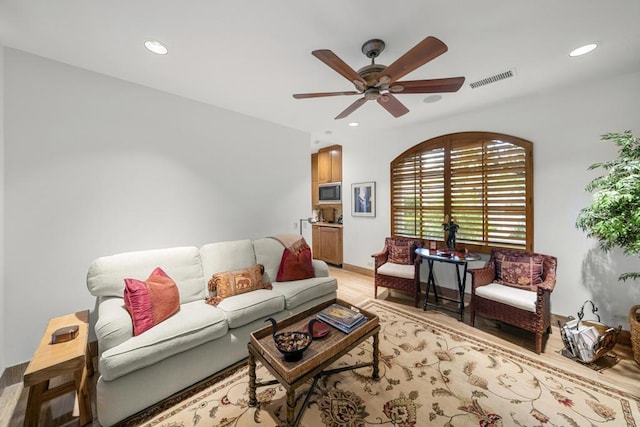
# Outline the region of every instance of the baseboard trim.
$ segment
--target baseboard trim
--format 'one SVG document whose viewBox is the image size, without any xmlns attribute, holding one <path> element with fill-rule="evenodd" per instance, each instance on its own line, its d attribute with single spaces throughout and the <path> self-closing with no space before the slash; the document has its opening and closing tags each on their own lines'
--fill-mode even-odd
<svg viewBox="0 0 640 427">
<path fill-rule="evenodd" d="M 344 270 L 364 275 L 370 277 L 374 278 L 374 270 L 353 265 L 347 264 L 346 263 L 342 266 L 343 270 Z"/>
</svg>

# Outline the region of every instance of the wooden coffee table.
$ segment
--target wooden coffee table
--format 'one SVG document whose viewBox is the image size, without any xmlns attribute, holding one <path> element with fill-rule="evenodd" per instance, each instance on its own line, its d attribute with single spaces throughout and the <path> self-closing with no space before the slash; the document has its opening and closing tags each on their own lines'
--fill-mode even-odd
<svg viewBox="0 0 640 427">
<path fill-rule="evenodd" d="M 361 326 L 348 334 L 331 327 L 330 333 L 325 337 L 314 340 L 306 350 L 301 360 L 293 362 L 284 361 L 284 356 L 275 346 L 270 325 L 251 333 L 248 345 L 249 361 L 249 406 L 257 406 L 256 387 L 279 383 L 286 389 L 287 403 L 287 426 L 297 426 L 300 420 L 318 380 L 323 376 L 335 373 L 369 366 L 373 367 L 372 379 L 379 380 L 378 364 L 379 356 L 379 320 L 376 315 L 361 309 L 357 309 L 369 319 Z M 301 331 L 316 314 L 335 302 L 350 308 L 354 306 L 341 300 L 331 300 L 278 322 L 278 332 L 289 331 Z M 372 361 L 333 369 L 326 369 L 334 362 L 373 335 L 373 353 Z M 313 377 L 313 382 L 295 419 L 295 390 Z M 274 376 L 274 380 L 256 383 L 256 359 Z"/>
</svg>

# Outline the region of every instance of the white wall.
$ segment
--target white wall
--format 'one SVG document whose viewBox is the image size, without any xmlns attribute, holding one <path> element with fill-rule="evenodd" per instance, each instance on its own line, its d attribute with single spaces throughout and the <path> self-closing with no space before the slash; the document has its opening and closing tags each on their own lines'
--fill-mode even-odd
<svg viewBox="0 0 640 427">
<path fill-rule="evenodd" d="M 4 151 L 4 51 L 3 46 L 0 42 L 0 163 L 1 167 L 0 180 L 0 376 L 5 366 L 5 341 L 4 334 L 6 321 L 5 300 L 5 287 L 4 250 L 5 244 L 4 235 L 4 216 L 4 194 L 5 190 L 4 181 L 5 172 Z"/>
<path fill-rule="evenodd" d="M 586 169 L 593 163 L 615 158 L 617 154 L 615 146 L 600 142 L 600 135 L 609 131 L 631 130 L 640 136 L 640 110 L 637 106 L 637 95 L 640 91 L 640 72 L 592 84 L 529 96 L 475 111 L 424 123 L 418 126 L 391 129 L 384 134 L 360 136 L 355 132 L 343 144 L 343 183 L 347 189 L 352 182 L 377 181 L 377 214 L 375 218 L 350 217 L 350 198 L 344 199 L 344 263 L 370 268 L 371 254 L 381 249 L 386 235 L 390 234 L 389 201 L 389 162 L 408 148 L 433 137 L 454 132 L 473 131 L 493 131 L 521 137 L 534 143 L 534 191 L 535 251 L 558 256 L 557 288 L 552 295 L 552 312 L 564 315 L 574 315 L 585 300 L 592 299 L 599 308 L 605 322 L 628 327 L 627 316 L 631 306 L 640 302 L 640 283 L 622 283 L 615 279 L 624 271 L 638 271 L 638 258 L 623 257 L 618 250 L 606 255 L 597 250 L 596 244 L 574 226 L 578 211 L 590 203 L 590 195 L 584 191 L 585 186 L 597 173 Z M 441 284 L 451 282 L 454 267 L 438 268 L 437 275 Z M 423 264 L 423 276 L 427 268 Z M 482 96 L 481 87 L 477 96 Z"/>
<path fill-rule="evenodd" d="M 94 306 L 85 283 L 87 268 L 93 258 L 125 251 L 184 245 L 199 245 L 214 241 L 261 237 L 285 232 L 298 234 L 298 219 L 310 216 L 310 171 L 308 134 L 14 50 L 5 47 L 5 172 L 6 258 L 4 318 L 11 321 L 5 326 L 4 347 L 5 364 L 10 366 L 30 359 L 49 318 Z"/>
</svg>

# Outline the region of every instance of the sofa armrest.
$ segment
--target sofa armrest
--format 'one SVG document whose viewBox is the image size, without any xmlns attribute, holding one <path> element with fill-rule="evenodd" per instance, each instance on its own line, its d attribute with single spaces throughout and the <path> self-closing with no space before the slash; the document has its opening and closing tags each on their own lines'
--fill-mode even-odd
<svg viewBox="0 0 640 427">
<path fill-rule="evenodd" d="M 328 266 L 326 262 L 322 260 L 313 259 L 312 261 L 312 265 L 314 270 L 315 277 L 329 277 L 329 271 Z"/>
<path fill-rule="evenodd" d="M 125 306 L 123 298 L 115 297 L 98 297 L 97 320 L 95 326 L 95 331 L 98 342 L 98 348 L 100 354 L 107 350 L 116 346 L 128 340 L 133 337 L 133 326 L 131 317 Z"/>
<path fill-rule="evenodd" d="M 479 286 L 483 286 L 489 284 L 493 282 L 495 278 L 495 269 L 492 264 L 481 268 L 468 269 L 467 271 L 471 276 L 471 281 L 473 290 L 474 289 Z"/>
</svg>

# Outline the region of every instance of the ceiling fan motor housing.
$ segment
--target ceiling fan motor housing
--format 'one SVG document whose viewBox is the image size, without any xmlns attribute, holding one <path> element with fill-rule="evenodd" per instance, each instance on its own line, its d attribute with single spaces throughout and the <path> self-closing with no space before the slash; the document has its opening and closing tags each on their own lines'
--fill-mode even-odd
<svg viewBox="0 0 640 427">
<path fill-rule="evenodd" d="M 374 86 L 378 83 L 377 78 L 378 74 L 388 67 L 380 64 L 371 64 L 361 68 L 357 71 L 360 76 L 364 79 L 368 87 Z"/>
</svg>

